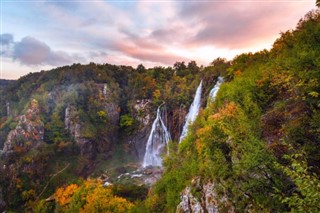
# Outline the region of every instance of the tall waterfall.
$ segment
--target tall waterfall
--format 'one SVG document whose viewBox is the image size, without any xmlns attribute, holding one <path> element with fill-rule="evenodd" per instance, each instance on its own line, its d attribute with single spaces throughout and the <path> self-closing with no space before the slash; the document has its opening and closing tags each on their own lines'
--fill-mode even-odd
<svg viewBox="0 0 320 213">
<path fill-rule="evenodd" d="M 157 114 L 156 118 L 153 123 L 151 131 L 147 141 L 146 150 L 143 163 L 143 167 L 152 166 L 162 166 L 162 162 L 161 155 L 171 139 L 170 133 L 169 133 L 165 124 L 161 117 L 160 106 L 159 106 L 157 110 Z M 167 154 L 169 150 L 167 148 Z"/>
<path fill-rule="evenodd" d="M 197 116 L 200 108 L 201 101 L 202 83 L 202 79 L 196 91 L 196 93 L 193 102 L 190 107 L 189 111 L 186 117 L 185 122 L 179 141 L 179 144 L 186 136 L 188 131 L 189 125 L 193 123 Z"/>
<path fill-rule="evenodd" d="M 218 92 L 220 87 L 223 82 L 224 79 L 222 79 L 224 78 L 219 76 L 217 82 L 213 88 L 211 90 L 209 94 L 209 98 L 208 102 L 210 102 L 214 101 L 215 98 Z"/>
</svg>

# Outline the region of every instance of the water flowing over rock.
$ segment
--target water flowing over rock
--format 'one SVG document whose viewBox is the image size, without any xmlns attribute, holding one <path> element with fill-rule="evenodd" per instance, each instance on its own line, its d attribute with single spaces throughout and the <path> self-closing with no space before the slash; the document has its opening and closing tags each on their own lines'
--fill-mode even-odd
<svg viewBox="0 0 320 213">
<path fill-rule="evenodd" d="M 152 125 L 152 128 L 147 141 L 146 150 L 143 163 L 143 167 L 152 166 L 162 166 L 162 161 L 161 154 L 165 151 L 163 150 L 167 147 L 168 143 L 171 139 L 170 133 L 168 132 L 167 128 L 162 119 L 161 116 L 160 105 L 157 110 L 157 115 Z M 168 148 L 167 151 L 168 153 Z"/>
<path fill-rule="evenodd" d="M 18 124 L 15 129 L 10 131 L 4 144 L 3 150 L 3 154 L 9 154 L 13 152 L 20 151 L 27 151 L 34 147 L 38 146 L 43 140 L 44 134 L 44 125 L 40 119 L 40 111 L 38 106 L 38 102 L 34 99 L 33 99 L 30 106 L 25 115 L 20 115 Z"/>
<path fill-rule="evenodd" d="M 220 87 L 224 80 L 223 77 L 221 77 L 219 76 L 217 81 L 215 85 L 211 90 L 209 94 L 209 102 L 213 102 L 214 101 L 217 94 L 220 88 Z"/>
<path fill-rule="evenodd" d="M 144 157 L 145 153 L 145 149 L 148 138 L 152 125 L 153 120 L 151 118 L 152 107 L 151 106 L 152 101 L 149 99 L 137 99 L 139 100 L 135 100 L 130 103 L 131 107 L 131 111 L 132 117 L 136 119 L 137 123 L 135 127 L 135 130 L 133 134 L 129 134 L 127 138 L 126 137 L 126 141 L 129 145 L 130 154 L 132 154 L 139 162 L 143 162 Z"/>
<path fill-rule="evenodd" d="M 10 103 L 8 102 L 6 102 L 6 106 L 7 116 L 10 116 Z"/>
<path fill-rule="evenodd" d="M 106 83 L 105 82 L 103 89 L 103 94 L 106 98 L 107 96 L 107 90 L 108 88 Z"/>
<path fill-rule="evenodd" d="M 193 102 L 190 107 L 189 111 L 186 117 L 185 122 L 179 141 L 179 143 L 186 137 L 189 127 L 189 125 L 193 123 L 197 116 L 198 115 L 201 103 L 202 82 L 202 80 L 201 79 L 201 81 L 196 91 L 196 93 Z"/>
</svg>

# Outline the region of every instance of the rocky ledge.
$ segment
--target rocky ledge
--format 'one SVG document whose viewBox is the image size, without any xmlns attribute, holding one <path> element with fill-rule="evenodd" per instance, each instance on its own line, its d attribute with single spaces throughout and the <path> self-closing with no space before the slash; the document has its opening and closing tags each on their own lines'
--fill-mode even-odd
<svg viewBox="0 0 320 213">
<path fill-rule="evenodd" d="M 27 151 L 39 145 L 43 142 L 44 132 L 44 125 L 40 118 L 40 112 L 37 100 L 33 99 L 25 115 L 19 116 L 18 124 L 15 129 L 11 130 L 8 135 L 3 148 L 2 155 L 8 155 L 12 153 L 22 152 Z"/>
</svg>

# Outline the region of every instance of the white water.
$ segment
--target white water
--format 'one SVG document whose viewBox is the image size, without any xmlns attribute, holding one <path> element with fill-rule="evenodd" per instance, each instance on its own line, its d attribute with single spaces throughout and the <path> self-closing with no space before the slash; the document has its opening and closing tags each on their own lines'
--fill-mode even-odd
<svg viewBox="0 0 320 213">
<path fill-rule="evenodd" d="M 107 95 L 107 84 L 105 82 L 103 89 L 103 93 L 106 98 Z"/>
<path fill-rule="evenodd" d="M 201 99 L 202 85 L 202 79 L 196 91 L 196 93 L 193 102 L 190 107 L 189 111 L 186 117 L 185 122 L 179 141 L 179 144 L 186 136 L 188 131 L 189 125 L 193 123 L 197 116 L 199 112 L 201 101 L 200 103 Z"/>
<path fill-rule="evenodd" d="M 220 87 L 224 80 L 223 77 L 218 77 L 217 83 L 215 85 L 211 90 L 209 94 L 209 102 L 213 102 L 214 101 L 217 94 L 220 88 Z"/>
<path fill-rule="evenodd" d="M 161 107 L 158 107 L 157 111 L 157 115 L 152 125 L 152 128 L 147 142 L 145 156 L 144 155 L 143 167 L 152 166 L 162 166 L 162 160 L 161 155 L 164 151 L 165 147 L 167 147 L 167 154 L 169 150 L 167 146 L 169 141 L 171 140 L 171 137 L 161 117 L 160 108 Z"/>
</svg>

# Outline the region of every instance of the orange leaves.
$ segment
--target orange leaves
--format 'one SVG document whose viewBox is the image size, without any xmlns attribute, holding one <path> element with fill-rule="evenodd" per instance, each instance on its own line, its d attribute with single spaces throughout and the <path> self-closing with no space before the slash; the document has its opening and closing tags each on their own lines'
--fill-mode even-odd
<svg viewBox="0 0 320 213">
<path fill-rule="evenodd" d="M 226 104 L 224 108 L 220 110 L 220 112 L 223 116 L 230 117 L 234 117 L 235 113 L 236 115 L 237 109 L 237 105 L 233 102 L 229 102 L 231 103 Z"/>
<path fill-rule="evenodd" d="M 57 202 L 62 206 L 63 206 L 69 203 L 73 195 L 79 188 L 80 187 L 76 184 L 71 184 L 64 189 L 64 188 L 58 188 L 56 191 L 55 196 L 56 202 Z"/>
<path fill-rule="evenodd" d="M 227 118 L 234 117 L 237 113 L 237 109 L 238 109 L 237 105 L 233 102 L 229 102 L 231 103 L 226 103 L 224 107 L 219 110 L 218 113 L 214 114 L 210 116 L 209 115 L 209 120 L 213 121 L 216 120 L 221 120 L 225 118 Z"/>
<path fill-rule="evenodd" d="M 197 130 L 197 136 L 201 137 L 205 135 L 206 134 L 211 131 L 211 127 L 210 126 L 206 126 Z"/>
<path fill-rule="evenodd" d="M 234 75 L 236 76 L 240 76 L 241 75 L 241 71 L 240 70 L 236 70 L 238 71 L 235 71 Z"/>
<path fill-rule="evenodd" d="M 198 154 L 200 155 L 205 147 L 205 145 L 202 140 L 198 139 L 195 141 L 195 146 Z"/>
<path fill-rule="evenodd" d="M 80 185 L 72 184 L 64 188 L 58 188 L 54 196 L 57 204 L 59 204 L 62 212 L 66 212 L 70 211 L 77 212 L 84 212 L 82 213 L 91 212 L 128 212 L 129 209 L 133 207 L 133 204 L 125 199 L 113 195 L 113 193 L 110 187 L 103 187 L 102 183 L 94 180 L 88 179 Z M 75 210 L 75 205 L 79 209 Z"/>
<path fill-rule="evenodd" d="M 260 88 L 264 86 L 268 79 L 265 77 L 264 78 L 256 80 L 255 82 L 258 88 L 259 87 Z"/>
</svg>

